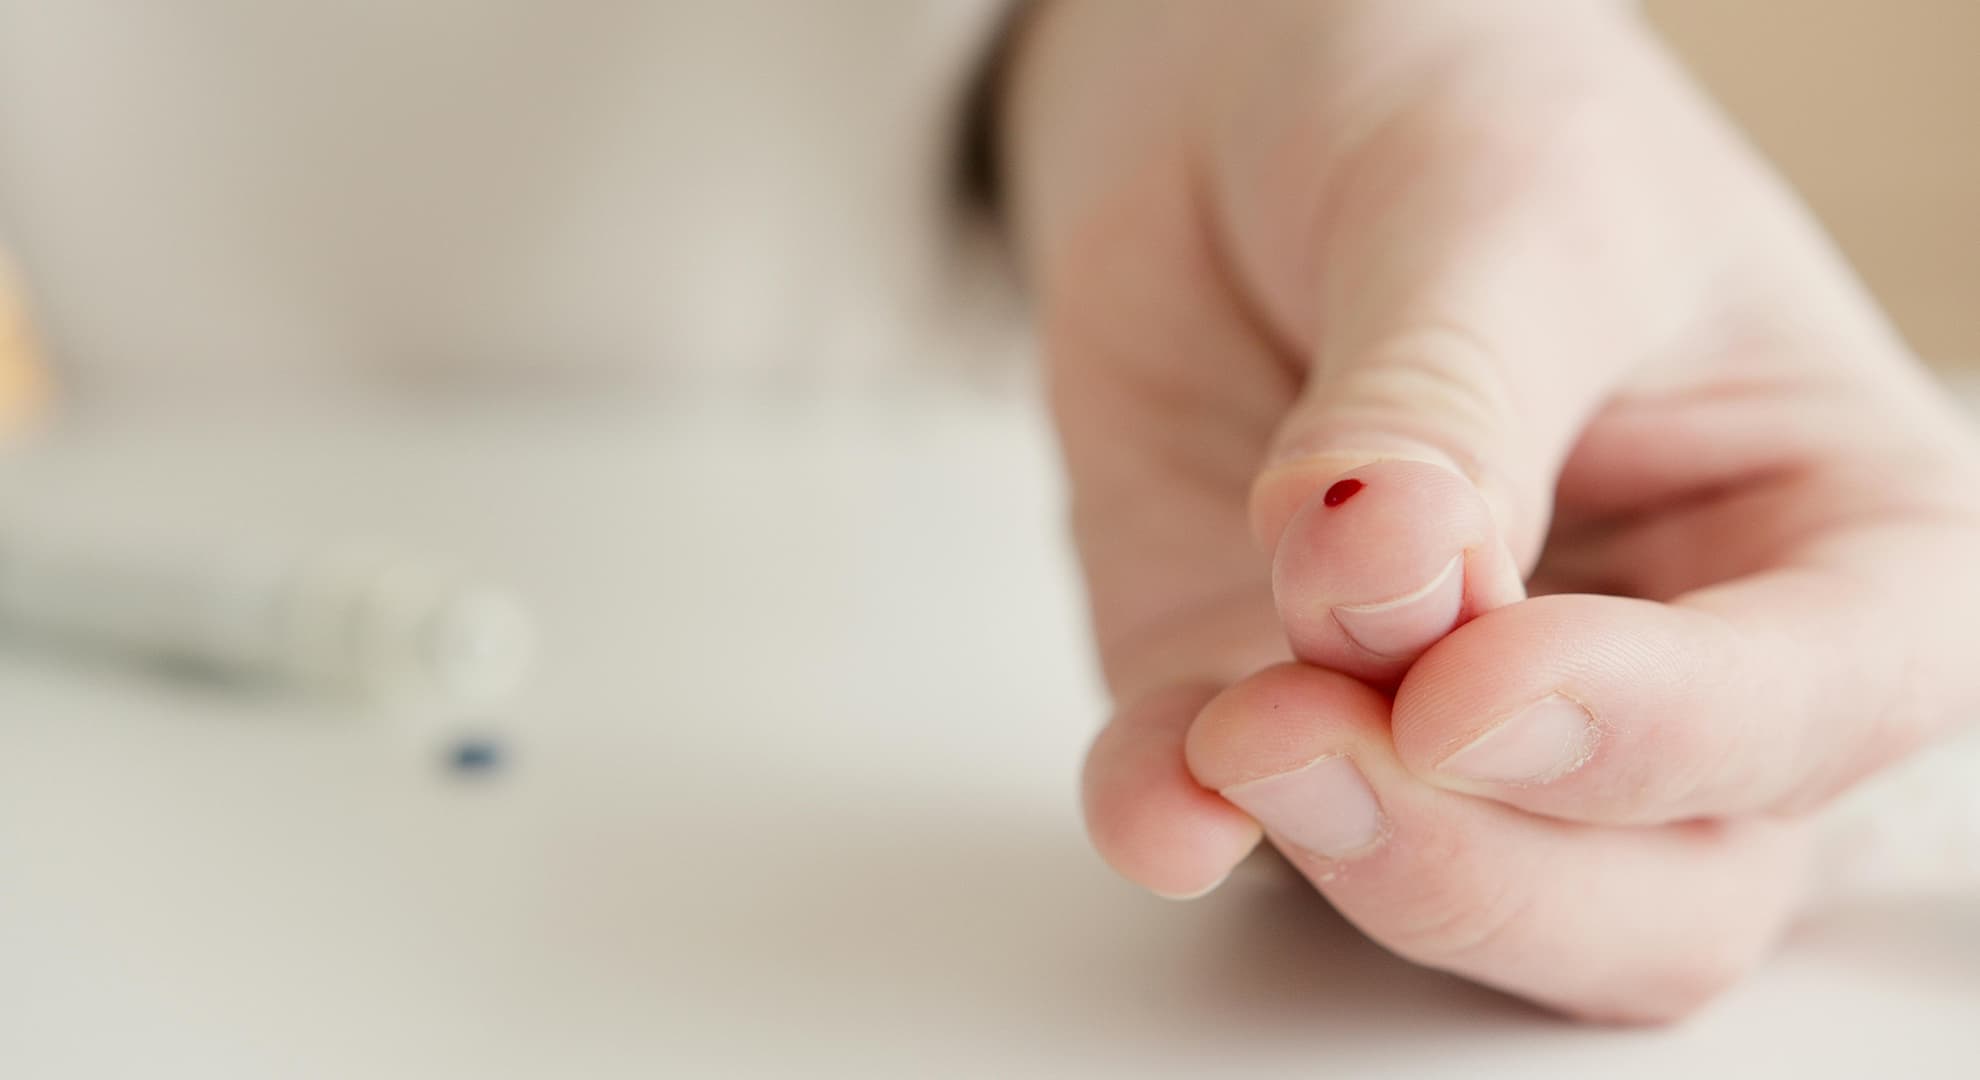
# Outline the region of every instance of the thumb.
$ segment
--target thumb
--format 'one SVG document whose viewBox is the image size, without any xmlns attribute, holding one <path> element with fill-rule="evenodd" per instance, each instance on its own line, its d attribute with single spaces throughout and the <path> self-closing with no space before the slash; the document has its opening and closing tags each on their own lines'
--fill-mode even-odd
<svg viewBox="0 0 1980 1080">
<path fill-rule="evenodd" d="M 1589 208 L 1552 191 L 1500 202 L 1487 213 L 1440 186 L 1394 209 L 1411 223 L 1342 228 L 1329 258 L 1343 263 L 1319 312 L 1304 387 L 1282 422 L 1250 498 L 1252 532 L 1273 558 L 1275 600 L 1295 652 L 1301 659 L 1380 683 L 1398 680 L 1413 659 L 1463 620 L 1523 597 L 1522 579 L 1539 557 L 1548 529 L 1557 474 L 1584 425 L 1633 363 L 1652 352 L 1665 329 L 1642 316 L 1651 257 L 1621 268 L 1613 260 L 1649 254 L 1589 243 Z"/>
<path fill-rule="evenodd" d="M 1252 485 L 1251 514 L 1255 536 L 1272 555 L 1274 600 L 1295 655 L 1308 662 L 1381 684 L 1394 684 L 1421 653 L 1470 617 L 1524 598 L 1523 572 L 1536 559 L 1546 529 L 1553 464 L 1524 445 L 1529 426 L 1495 422 L 1472 402 L 1455 409 L 1447 386 L 1433 386 L 1414 365 L 1377 361 L 1347 378 L 1315 383 L 1284 424 L 1274 458 Z M 1439 350 L 1445 343 L 1425 338 L 1420 347 Z"/>
</svg>

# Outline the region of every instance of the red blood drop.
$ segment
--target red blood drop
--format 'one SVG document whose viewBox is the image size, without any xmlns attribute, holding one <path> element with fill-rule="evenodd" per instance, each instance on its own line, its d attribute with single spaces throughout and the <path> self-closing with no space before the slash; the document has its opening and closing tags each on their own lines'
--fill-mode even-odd
<svg viewBox="0 0 1980 1080">
<path fill-rule="evenodd" d="M 1328 507 L 1337 507 L 1355 495 L 1365 486 L 1362 480 L 1348 477 L 1335 483 L 1323 495 L 1323 504 Z"/>
</svg>

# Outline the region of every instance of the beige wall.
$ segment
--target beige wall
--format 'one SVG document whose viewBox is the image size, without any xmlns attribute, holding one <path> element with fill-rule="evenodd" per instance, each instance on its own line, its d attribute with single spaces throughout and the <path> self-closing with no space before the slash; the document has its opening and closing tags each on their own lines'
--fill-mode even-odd
<svg viewBox="0 0 1980 1080">
<path fill-rule="evenodd" d="M 1980 368 L 1980 0 L 1648 0 L 1644 6 L 1689 63 L 1814 206 L 1920 352 L 1940 362 Z"/>
<path fill-rule="evenodd" d="M 1980 0 L 1646 0 L 1649 14 L 1703 79 L 1809 199 L 1920 351 L 1938 361 L 1980 367 L 1980 61 Z M 0 415 L 24 393 L 8 354 L 19 351 L 5 297 L 0 295 Z"/>
</svg>

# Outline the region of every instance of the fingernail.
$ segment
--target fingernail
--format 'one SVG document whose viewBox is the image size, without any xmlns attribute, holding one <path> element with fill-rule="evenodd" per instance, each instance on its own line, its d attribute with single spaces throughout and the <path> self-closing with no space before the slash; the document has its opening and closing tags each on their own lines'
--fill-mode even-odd
<svg viewBox="0 0 1980 1080">
<path fill-rule="evenodd" d="M 1176 902 L 1186 902 L 1200 899 L 1221 888 L 1232 875 L 1228 872 L 1208 884 L 1192 891 L 1166 891 L 1158 889 L 1149 889 L 1152 894 L 1161 899 Z"/>
<path fill-rule="evenodd" d="M 1342 631 L 1361 648 L 1381 658 L 1411 658 L 1451 630 L 1461 609 L 1463 585 L 1462 555 L 1453 557 L 1432 579 L 1402 596 L 1371 604 L 1333 606 L 1332 614 Z"/>
<path fill-rule="evenodd" d="M 1268 832 L 1307 851 L 1334 859 L 1360 853 L 1382 839 L 1385 820 L 1371 787 L 1349 757 L 1337 755 L 1324 757 L 1292 771 L 1238 784 L 1222 790 L 1222 795 L 1257 820 Z"/>
<path fill-rule="evenodd" d="M 1583 705 L 1557 693 L 1525 707 L 1446 759 L 1439 770 L 1459 778 L 1490 783 L 1521 784 L 1540 783 L 1556 779 L 1575 770 L 1591 756 L 1597 733 L 1592 716 Z"/>
</svg>

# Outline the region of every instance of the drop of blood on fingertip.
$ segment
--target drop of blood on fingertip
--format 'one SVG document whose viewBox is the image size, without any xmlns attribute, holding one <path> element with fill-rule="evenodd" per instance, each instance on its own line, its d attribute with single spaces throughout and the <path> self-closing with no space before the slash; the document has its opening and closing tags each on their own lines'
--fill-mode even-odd
<svg viewBox="0 0 1980 1080">
<path fill-rule="evenodd" d="M 1327 507 L 1336 507 L 1344 503 L 1358 493 L 1365 486 L 1362 480 L 1351 478 L 1339 480 L 1328 488 L 1323 497 L 1323 504 Z"/>
</svg>

